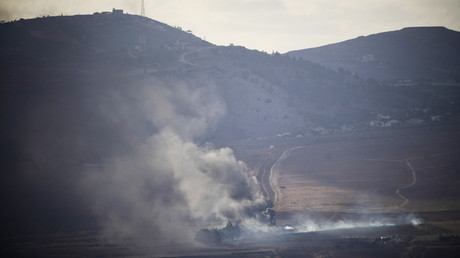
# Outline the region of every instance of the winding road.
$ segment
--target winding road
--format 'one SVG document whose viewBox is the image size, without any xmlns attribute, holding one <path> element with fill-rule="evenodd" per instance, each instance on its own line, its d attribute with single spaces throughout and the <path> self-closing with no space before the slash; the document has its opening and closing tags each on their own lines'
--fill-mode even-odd
<svg viewBox="0 0 460 258">
<path fill-rule="evenodd" d="M 409 162 L 412 160 L 421 159 L 425 157 L 416 157 L 414 158 L 406 159 L 400 161 L 403 162 L 405 161 L 405 163 L 412 173 L 412 182 L 409 184 L 396 190 L 396 194 L 402 199 L 405 201 L 399 205 L 402 207 L 408 203 L 409 201 L 409 199 L 404 196 L 399 192 L 402 190 L 407 189 L 411 187 L 415 186 L 415 185 L 417 181 L 416 172 L 411 163 Z M 436 157 L 450 154 L 451 152 L 442 152 L 444 153 L 439 153 L 428 155 L 431 157 Z M 457 151 L 460 149 L 457 149 L 453 151 Z"/>
<path fill-rule="evenodd" d="M 192 49 L 188 51 L 181 54 L 178 61 L 183 64 L 191 66 L 195 66 L 195 63 L 190 62 L 187 58 L 187 55 L 198 52 L 203 51 L 209 49 L 214 49 L 217 47 L 213 46 L 208 46 L 210 47 L 204 47 Z"/>
<path fill-rule="evenodd" d="M 401 163 L 399 162 L 404 163 L 408 167 L 412 174 L 412 179 L 411 183 L 402 187 L 396 189 L 395 193 L 404 201 L 398 206 L 402 207 L 406 205 L 409 201 L 409 199 L 403 195 L 401 194 L 401 190 L 404 190 L 414 186 L 416 183 L 417 179 L 415 170 L 409 160 L 413 160 L 423 158 L 421 157 L 416 157 L 414 158 L 400 160 L 396 159 L 395 160 L 377 159 L 364 159 L 362 160 L 373 161 L 393 162 Z"/>
<path fill-rule="evenodd" d="M 266 200 L 272 201 L 275 206 L 278 200 L 279 189 L 278 186 L 278 176 L 281 172 L 279 167 L 281 162 L 285 160 L 293 151 L 304 147 L 306 146 L 298 146 L 292 148 L 286 149 L 282 154 L 275 162 L 273 158 L 269 157 L 265 159 L 262 165 L 259 170 L 257 178 L 261 185 L 260 189 Z M 392 160 L 370 159 L 365 159 L 368 160 L 382 161 L 393 162 L 404 162 L 407 167 L 408 167 L 412 174 L 412 179 L 411 183 L 402 187 L 396 189 L 395 193 L 404 201 L 400 204 L 400 208 L 406 205 L 410 200 L 402 194 L 401 195 L 401 191 L 409 188 L 415 186 L 417 179 L 416 171 L 409 160 L 418 159 L 422 157 L 417 157 L 415 158 L 400 160 Z"/>
<path fill-rule="evenodd" d="M 399 205 L 402 207 L 406 205 L 409 201 L 409 199 L 404 196 L 400 193 L 400 190 L 406 189 L 412 187 L 416 184 L 416 172 L 410 162 L 410 159 L 406 159 L 404 163 L 408 166 L 412 173 L 412 182 L 409 184 L 396 190 L 396 194 L 402 199 L 405 201 Z"/>
<path fill-rule="evenodd" d="M 299 146 L 287 149 L 286 149 L 276 161 L 273 157 L 268 157 L 264 160 L 262 165 L 260 166 L 257 178 L 261 185 L 260 189 L 266 200 L 272 201 L 274 205 L 276 205 L 278 193 L 279 189 L 278 188 L 277 176 L 281 171 L 279 170 L 280 162 L 284 161 L 291 153 L 293 151 L 300 148 L 302 148 L 305 146 Z"/>
<path fill-rule="evenodd" d="M 275 192 L 272 188 L 270 182 L 270 173 L 271 169 L 275 162 L 271 157 L 267 157 L 263 162 L 263 163 L 259 169 L 258 176 L 257 174 L 257 179 L 260 183 L 260 190 L 267 201 L 268 200 L 274 201 L 275 197 Z"/>
<path fill-rule="evenodd" d="M 275 162 L 274 159 L 269 157 L 264 160 L 259 170 L 257 178 L 261 185 L 260 189 L 266 200 L 272 201 L 275 206 L 278 200 L 278 194 L 279 190 L 278 185 L 278 175 L 281 173 L 280 168 L 280 163 L 286 159 L 293 151 L 304 147 L 306 146 L 297 146 L 292 148 L 286 149 Z M 393 162 L 404 162 L 407 167 L 408 167 L 412 174 L 412 179 L 411 183 L 402 187 L 396 189 L 395 193 L 404 201 L 399 205 L 402 207 L 406 205 L 410 200 L 402 194 L 401 195 L 401 191 L 409 188 L 415 186 L 417 179 L 416 171 L 412 165 L 410 161 L 415 159 L 419 159 L 422 157 L 416 157 L 416 158 L 397 160 L 365 159 L 368 160 L 382 161 Z"/>
<path fill-rule="evenodd" d="M 296 147 L 290 148 L 284 151 L 277 161 L 274 163 L 270 169 L 269 178 L 269 183 L 270 187 L 274 193 L 272 201 L 275 206 L 276 206 L 277 198 L 279 189 L 278 186 L 278 175 L 279 175 L 281 171 L 280 172 L 279 166 L 280 162 L 284 161 L 291 153 L 293 151 L 305 147 L 303 146 L 298 146 Z"/>
<path fill-rule="evenodd" d="M 276 207 L 278 200 L 278 196 L 280 191 L 278 183 L 278 178 L 281 173 L 280 163 L 284 161 L 292 152 L 298 149 L 306 147 L 307 146 L 299 146 L 291 148 L 285 150 L 277 160 L 273 155 L 269 155 L 263 162 L 259 168 L 259 172 L 257 178 L 260 183 L 260 189 L 266 200 L 271 200 Z M 404 190 L 414 187 L 417 183 L 417 172 L 411 161 L 426 158 L 425 156 L 414 157 L 403 159 L 362 159 L 364 160 L 373 161 L 396 162 L 405 164 L 410 172 L 412 179 L 410 183 L 396 189 L 395 193 L 403 202 L 398 206 L 403 207 L 409 203 L 409 199 L 401 193 Z M 432 154 L 429 157 L 434 157 L 446 155 L 452 152 Z"/>
</svg>

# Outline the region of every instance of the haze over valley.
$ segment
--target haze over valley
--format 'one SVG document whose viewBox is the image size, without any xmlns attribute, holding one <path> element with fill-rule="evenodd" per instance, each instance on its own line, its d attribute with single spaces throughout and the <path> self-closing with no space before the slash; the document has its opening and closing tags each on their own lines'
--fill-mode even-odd
<svg viewBox="0 0 460 258">
<path fill-rule="evenodd" d="M 114 10 L 90 15 L 56 16 L 17 20 L 0 24 L 1 131 L 0 136 L 3 167 L 0 198 L 6 209 L 0 215 L 2 227 L 2 253 L 11 256 L 135 256 L 298 256 L 411 255 L 456 254 L 460 252 L 459 232 L 460 216 L 458 160 L 460 113 L 460 32 L 443 27 L 413 27 L 370 35 L 316 48 L 269 53 L 231 44 L 227 46 L 216 45 L 181 29 L 155 20 Z"/>
</svg>

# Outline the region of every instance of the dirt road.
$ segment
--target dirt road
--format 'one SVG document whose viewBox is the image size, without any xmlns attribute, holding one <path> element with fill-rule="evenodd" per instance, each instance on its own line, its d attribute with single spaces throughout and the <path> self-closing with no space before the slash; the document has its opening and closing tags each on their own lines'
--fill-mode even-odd
<svg viewBox="0 0 460 258">
<path fill-rule="evenodd" d="M 194 66 L 195 64 L 191 62 L 187 59 L 187 55 L 198 52 L 203 51 L 209 49 L 217 48 L 214 46 L 210 46 L 212 47 L 206 47 L 193 49 L 188 51 L 181 54 L 178 61 L 183 64 L 187 65 Z"/>
<path fill-rule="evenodd" d="M 260 189 L 266 200 L 274 201 L 275 197 L 275 193 L 272 188 L 270 184 L 270 172 L 275 162 L 272 157 L 267 157 L 260 168 L 257 177 L 258 182 L 259 181 L 260 185 Z"/>
<path fill-rule="evenodd" d="M 405 201 L 399 205 L 402 207 L 404 206 L 408 203 L 409 199 L 404 196 L 400 193 L 400 190 L 403 190 L 411 187 L 415 185 L 416 183 L 416 172 L 410 162 L 410 159 L 406 159 L 405 162 L 407 166 L 408 166 L 412 173 L 412 182 L 409 184 L 396 190 L 396 194 L 402 199 Z"/>
<path fill-rule="evenodd" d="M 281 172 L 280 167 L 280 163 L 286 159 L 290 155 L 292 151 L 303 147 L 305 146 L 299 146 L 291 148 L 284 151 L 279 158 L 276 159 L 276 157 L 270 156 L 265 159 L 259 169 L 258 173 L 257 178 L 260 184 L 260 189 L 266 200 L 271 200 L 276 206 L 277 197 L 279 189 L 278 188 L 277 177 Z"/>
</svg>

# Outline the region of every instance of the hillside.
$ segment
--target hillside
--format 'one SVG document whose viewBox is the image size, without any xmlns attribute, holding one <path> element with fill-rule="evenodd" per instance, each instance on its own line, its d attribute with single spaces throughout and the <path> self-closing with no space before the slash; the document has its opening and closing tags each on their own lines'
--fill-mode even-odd
<svg viewBox="0 0 460 258">
<path fill-rule="evenodd" d="M 45 94 L 45 99 L 51 96 L 42 89 L 49 89 L 61 99 L 64 91 L 85 91 L 83 99 L 99 103 L 98 98 L 108 92 L 120 90 L 128 85 L 142 87 L 150 81 L 168 84 L 185 83 L 190 85 L 213 84 L 225 105 L 227 119 L 221 119 L 215 137 L 229 139 L 272 135 L 292 131 L 302 132 L 313 126 L 334 127 L 361 122 L 363 118 L 368 119 L 372 112 L 382 112 L 389 108 L 381 96 L 385 96 L 397 105 L 406 105 L 405 97 L 397 96 L 390 92 L 382 93 L 376 88 L 369 92 L 369 84 L 350 74 L 334 72 L 316 64 L 287 57 L 278 54 L 272 55 L 239 47 L 221 47 L 215 46 L 181 30 L 144 17 L 105 13 L 90 15 L 40 18 L 7 23 L 0 26 L 1 39 L 0 43 L 3 90 L 14 95 L 21 92 L 18 98 L 32 98 L 32 102 L 41 99 L 32 94 Z M 23 89 L 34 89 L 23 94 Z"/>
<path fill-rule="evenodd" d="M 27 232 L 46 230 L 80 229 L 96 224 L 89 201 L 96 195 L 81 197 L 80 186 L 85 171 L 96 171 L 100 176 L 110 164 L 128 160 L 132 163 L 121 171 L 135 171 L 126 178 L 139 176 L 138 171 L 142 172 L 139 180 L 143 185 L 154 184 L 152 189 L 172 189 L 182 181 L 169 175 L 144 179 L 146 167 L 163 163 L 162 153 L 174 155 L 167 165 L 175 166 L 182 156 L 174 156 L 194 144 L 208 148 L 208 141 L 220 146 L 226 146 L 237 140 L 252 138 L 273 139 L 288 135 L 298 138 L 354 130 L 366 130 L 376 127 L 409 126 L 420 124 L 457 123 L 460 97 L 458 88 L 394 88 L 379 87 L 347 71 L 337 72 L 313 62 L 278 54 L 271 55 L 237 46 L 216 46 L 180 29 L 144 17 L 122 14 L 103 13 L 91 15 L 48 17 L 0 24 L 0 122 L 1 161 L 4 167 L 1 177 L 1 201 L 9 210 L 1 214 L 5 233 L 22 231 Z M 141 195 L 148 200 L 168 196 L 158 202 L 176 205 L 182 204 L 186 198 L 179 190 L 156 195 L 153 190 L 152 194 Z M 131 154 L 139 152 L 144 159 L 130 161 Z M 180 146 L 170 152 L 164 149 L 169 145 Z M 169 199 L 177 195 L 182 197 L 177 203 Z M 182 166 L 201 164 L 201 161 L 191 164 L 178 162 Z M 224 175 L 216 175 L 214 179 L 228 179 Z M 116 189 L 127 187 L 124 180 Z M 103 184 L 84 192 L 98 190 Z M 141 150 L 154 152 L 147 155 Z M 128 178 L 126 182 L 139 182 Z"/>
<path fill-rule="evenodd" d="M 380 82 L 409 81 L 444 82 L 460 82 L 460 42 L 460 33 L 443 27 L 413 27 L 395 31 L 387 32 L 364 36 L 342 42 L 315 48 L 292 51 L 287 54 L 318 63 L 335 70 L 342 69 L 353 72 L 366 79 L 371 78 Z"/>
</svg>

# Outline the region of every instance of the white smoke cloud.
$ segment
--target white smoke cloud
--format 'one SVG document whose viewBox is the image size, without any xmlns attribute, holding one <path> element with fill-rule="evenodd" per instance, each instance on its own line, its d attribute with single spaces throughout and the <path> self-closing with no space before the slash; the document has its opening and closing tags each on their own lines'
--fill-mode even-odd
<svg viewBox="0 0 460 258">
<path fill-rule="evenodd" d="M 379 221 L 341 221 L 325 223 L 318 223 L 311 221 L 305 222 L 301 225 L 296 228 L 298 232 L 311 232 L 341 229 L 357 228 L 364 227 L 372 227 L 393 226 L 397 225 L 393 222 L 386 221 L 382 221 L 378 220 Z"/>
<path fill-rule="evenodd" d="M 141 144 L 137 144 L 130 153 L 106 159 L 100 167 L 88 169 L 85 173 L 80 185 L 82 191 L 92 203 L 94 214 L 98 216 L 104 237 L 110 240 L 126 237 L 139 237 L 149 241 L 170 240 L 186 236 L 192 237 L 194 233 L 186 230 L 185 224 L 193 222 L 208 223 L 225 223 L 229 220 L 243 221 L 251 207 L 263 201 L 257 190 L 257 182 L 255 177 L 251 177 L 245 164 L 237 160 L 230 148 L 213 148 L 211 144 L 198 145 L 194 142 L 216 126 L 219 120 L 225 113 L 225 106 L 212 86 L 180 83 L 159 85 L 145 87 L 136 101 L 140 101 L 147 116 L 158 130 Z"/>
<path fill-rule="evenodd" d="M 358 220 L 342 220 L 326 222 L 321 222 L 309 219 L 305 219 L 298 225 L 295 228 L 297 232 L 311 232 L 331 230 L 344 229 L 356 228 L 373 227 L 392 226 L 401 225 L 418 225 L 422 223 L 421 219 L 412 214 L 409 214 L 396 217 L 387 216 L 380 217 L 368 215 L 369 216 L 364 216 Z"/>
</svg>

